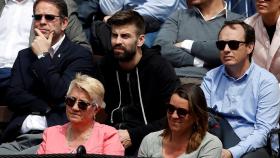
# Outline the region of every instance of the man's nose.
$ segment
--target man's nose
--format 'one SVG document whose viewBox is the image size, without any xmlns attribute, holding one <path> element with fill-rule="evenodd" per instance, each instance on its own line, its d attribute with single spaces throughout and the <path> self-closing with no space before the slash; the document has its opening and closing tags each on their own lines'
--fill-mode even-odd
<svg viewBox="0 0 280 158">
<path fill-rule="evenodd" d="M 40 23 L 42 24 L 46 23 L 46 21 L 45 16 L 41 16 L 43 17 L 40 19 Z"/>
<path fill-rule="evenodd" d="M 119 35 L 116 39 L 116 43 L 122 43 L 122 39 Z"/>
<path fill-rule="evenodd" d="M 231 50 L 228 45 L 229 44 L 226 44 L 224 49 L 222 50 L 227 52 L 231 51 Z"/>
</svg>

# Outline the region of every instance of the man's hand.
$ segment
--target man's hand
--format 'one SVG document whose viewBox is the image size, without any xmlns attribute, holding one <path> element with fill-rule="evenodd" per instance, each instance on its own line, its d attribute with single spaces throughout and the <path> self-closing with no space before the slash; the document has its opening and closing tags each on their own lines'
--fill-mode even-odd
<svg viewBox="0 0 280 158">
<path fill-rule="evenodd" d="M 222 149 L 222 156 L 220 157 L 225 158 L 233 158 L 231 152 L 230 151 L 226 149 Z"/>
<path fill-rule="evenodd" d="M 103 18 L 103 22 L 107 23 L 108 19 L 112 17 L 110 16 L 106 16 Z"/>
<path fill-rule="evenodd" d="M 178 43 L 173 44 L 177 47 L 181 48 L 182 46 L 182 42 L 178 42 Z"/>
<path fill-rule="evenodd" d="M 37 56 L 43 54 L 44 52 L 48 52 L 48 51 L 51 46 L 54 32 L 51 32 L 48 39 L 42 34 L 40 30 L 35 28 L 35 31 L 37 35 L 34 39 L 31 45 L 31 46 L 33 53 L 37 55 Z"/>
<path fill-rule="evenodd" d="M 118 130 L 119 135 L 120 139 L 121 142 L 125 149 L 126 148 L 127 148 L 132 145 L 131 140 L 129 134 L 127 130 Z"/>
</svg>

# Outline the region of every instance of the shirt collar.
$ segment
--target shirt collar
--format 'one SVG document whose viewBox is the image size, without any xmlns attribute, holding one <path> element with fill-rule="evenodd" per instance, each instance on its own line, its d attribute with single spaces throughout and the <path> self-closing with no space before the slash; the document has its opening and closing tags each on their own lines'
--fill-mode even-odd
<svg viewBox="0 0 280 158">
<path fill-rule="evenodd" d="M 224 75 L 225 77 L 226 75 L 226 77 L 231 79 L 235 81 L 237 81 L 241 80 L 246 79 L 248 75 L 252 72 L 255 66 L 255 64 L 252 60 L 249 68 L 248 68 L 242 76 L 237 79 L 236 79 L 228 74 L 226 70 L 224 64 L 223 67 L 222 71 Z"/>
<path fill-rule="evenodd" d="M 225 16 L 227 19 L 227 4 L 225 0 L 224 3 L 224 7 L 217 15 L 213 16 L 210 20 L 212 20 L 222 16 Z M 205 20 L 205 19 L 203 15 L 199 9 L 200 8 L 198 8 L 194 6 L 193 9 L 194 7 L 194 11 L 195 11 L 199 14 L 200 14 L 203 19 Z"/>
<path fill-rule="evenodd" d="M 49 50 L 50 55 L 53 57 L 53 56 L 57 51 L 61 44 L 65 38 L 65 34 L 61 37 L 63 38 L 59 38 L 61 39 L 53 45 Z"/>
</svg>

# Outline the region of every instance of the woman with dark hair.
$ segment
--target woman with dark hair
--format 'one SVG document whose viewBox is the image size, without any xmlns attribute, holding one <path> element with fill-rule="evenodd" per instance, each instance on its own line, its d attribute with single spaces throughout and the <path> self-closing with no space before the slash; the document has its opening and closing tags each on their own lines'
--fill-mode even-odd
<svg viewBox="0 0 280 158">
<path fill-rule="evenodd" d="M 215 136 L 207 132 L 208 126 L 208 119 L 207 106 L 204 94 L 200 87 L 194 84 L 190 83 L 191 84 L 185 84 L 176 89 L 171 97 L 170 101 L 167 105 L 167 118 L 168 124 L 166 129 L 159 131 L 151 133 L 144 138 L 139 149 L 138 156 L 141 157 L 166 157 L 164 158 L 173 157 L 181 157 L 196 158 L 201 157 L 206 158 L 221 158 L 222 144 L 219 139 Z"/>
</svg>

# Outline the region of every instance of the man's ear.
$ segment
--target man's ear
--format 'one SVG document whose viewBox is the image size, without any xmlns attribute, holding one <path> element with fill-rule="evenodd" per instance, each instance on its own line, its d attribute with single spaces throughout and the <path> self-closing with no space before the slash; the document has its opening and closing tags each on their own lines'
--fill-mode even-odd
<svg viewBox="0 0 280 158">
<path fill-rule="evenodd" d="M 140 47 L 144 44 L 145 40 L 145 36 L 146 35 L 142 34 L 140 35 L 139 35 L 137 43 L 137 46 Z"/>
<path fill-rule="evenodd" d="M 254 43 L 249 43 L 247 47 L 247 53 L 248 55 L 252 53 L 253 53 L 254 47 L 255 46 Z"/>
<path fill-rule="evenodd" d="M 61 30 L 62 28 L 62 31 L 66 31 L 65 30 L 68 25 L 68 18 L 66 17 L 65 16 L 62 20 L 62 24 L 61 22 L 62 26 Z"/>
</svg>

